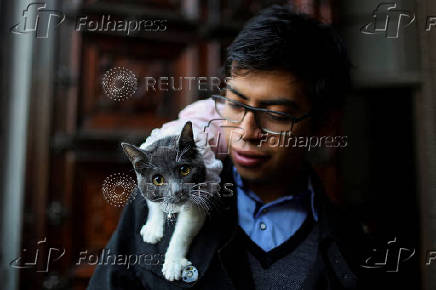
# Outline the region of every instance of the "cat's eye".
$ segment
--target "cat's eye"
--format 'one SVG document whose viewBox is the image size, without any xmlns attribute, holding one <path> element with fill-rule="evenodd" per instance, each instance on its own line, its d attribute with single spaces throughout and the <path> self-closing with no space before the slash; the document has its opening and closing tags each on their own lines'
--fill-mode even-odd
<svg viewBox="0 0 436 290">
<path fill-rule="evenodd" d="M 152 177 L 152 181 L 154 185 L 158 186 L 162 186 L 164 184 L 164 180 L 163 176 L 159 175 L 155 175 Z"/>
<path fill-rule="evenodd" d="M 189 166 L 183 165 L 179 167 L 179 171 L 182 176 L 185 176 L 189 174 L 191 170 L 191 168 Z"/>
</svg>

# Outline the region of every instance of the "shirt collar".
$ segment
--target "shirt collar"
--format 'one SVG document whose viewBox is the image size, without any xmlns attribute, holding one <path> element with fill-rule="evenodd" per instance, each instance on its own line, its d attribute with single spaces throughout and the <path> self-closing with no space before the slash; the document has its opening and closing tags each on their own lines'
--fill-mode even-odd
<svg viewBox="0 0 436 290">
<path fill-rule="evenodd" d="M 315 200 L 315 195 L 312 184 L 311 176 L 308 176 L 308 189 L 296 195 L 289 195 L 283 196 L 271 202 L 266 204 L 270 207 L 279 206 L 284 203 L 289 202 L 295 201 L 304 202 L 306 198 L 310 197 L 310 206 L 312 213 L 313 218 L 317 223 L 318 219 L 318 214 L 315 205 L 314 198 Z M 237 187 L 242 191 L 242 193 L 246 195 L 258 203 L 263 204 L 263 201 L 251 190 L 244 186 L 242 178 L 233 165 L 232 171 L 233 177 Z"/>
</svg>

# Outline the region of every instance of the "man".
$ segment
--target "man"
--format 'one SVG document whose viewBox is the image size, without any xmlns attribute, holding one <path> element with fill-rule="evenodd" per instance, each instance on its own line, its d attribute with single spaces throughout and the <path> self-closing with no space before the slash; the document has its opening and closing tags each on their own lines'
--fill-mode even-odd
<svg viewBox="0 0 436 290">
<path fill-rule="evenodd" d="M 339 110 L 349 83 L 349 62 L 341 40 L 331 28 L 306 16 L 293 14 L 286 7 L 273 6 L 249 21 L 228 49 L 225 70 L 228 80 L 222 95 L 214 96 L 214 100 L 201 101 L 188 107 L 181 115 L 194 122 L 219 117 L 226 120 L 224 134 L 230 147 L 230 158 L 225 159 L 221 183 L 232 183 L 234 194 L 222 198 L 224 206 L 211 216 L 191 245 L 188 255 L 198 276 L 189 281 L 166 281 L 162 274 L 160 257 L 152 257 L 149 262 L 128 267 L 121 265 L 102 265 L 97 268 L 89 284 L 89 289 L 178 289 L 182 288 L 207 289 L 364 289 L 358 273 L 363 256 L 359 252 L 358 242 L 362 242 L 360 227 L 331 204 L 323 192 L 321 184 L 306 159 L 307 148 L 299 146 L 272 146 L 266 139 L 292 132 L 292 136 L 307 137 L 315 135 L 327 125 L 335 111 Z M 119 225 L 106 247 L 118 254 L 152 253 L 151 248 L 139 237 L 139 230 L 148 215 L 144 200 L 137 199 L 124 209 Z M 236 126 L 244 132 L 238 140 L 232 140 L 232 127 Z M 161 251 L 165 252 L 164 244 L 168 242 L 163 241 Z"/>
</svg>

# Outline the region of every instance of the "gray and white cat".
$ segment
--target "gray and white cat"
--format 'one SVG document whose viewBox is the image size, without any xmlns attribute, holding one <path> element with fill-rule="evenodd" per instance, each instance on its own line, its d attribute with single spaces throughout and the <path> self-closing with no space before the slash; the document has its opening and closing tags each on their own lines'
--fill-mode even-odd
<svg viewBox="0 0 436 290">
<path fill-rule="evenodd" d="M 205 222 L 207 205 L 207 191 L 199 189 L 200 184 L 206 179 L 206 170 L 203 160 L 196 147 L 193 136 L 192 123 L 188 121 L 184 126 L 180 135 L 167 137 L 156 141 L 144 149 L 125 143 L 121 144 L 126 154 L 133 165 L 137 176 L 138 186 L 147 203 L 149 211 L 146 224 L 139 230 L 144 242 L 155 244 L 160 241 L 163 236 L 164 225 L 166 217 L 178 212 L 175 228 L 166 252 L 162 271 L 166 279 L 171 281 L 180 279 L 183 268 L 192 264 L 186 258 L 190 244 Z"/>
</svg>

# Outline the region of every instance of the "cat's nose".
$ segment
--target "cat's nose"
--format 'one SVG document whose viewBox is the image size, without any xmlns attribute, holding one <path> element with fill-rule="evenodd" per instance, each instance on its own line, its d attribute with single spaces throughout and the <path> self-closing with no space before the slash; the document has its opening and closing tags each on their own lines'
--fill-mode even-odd
<svg viewBox="0 0 436 290">
<path fill-rule="evenodd" d="M 180 202 L 182 200 L 183 194 L 181 191 L 180 192 L 176 192 L 173 197 L 174 202 Z"/>
<path fill-rule="evenodd" d="M 169 201 L 172 203 L 178 203 L 182 201 L 182 196 L 183 196 L 182 192 L 178 192 L 176 193 L 171 196 L 170 195 Z"/>
</svg>

